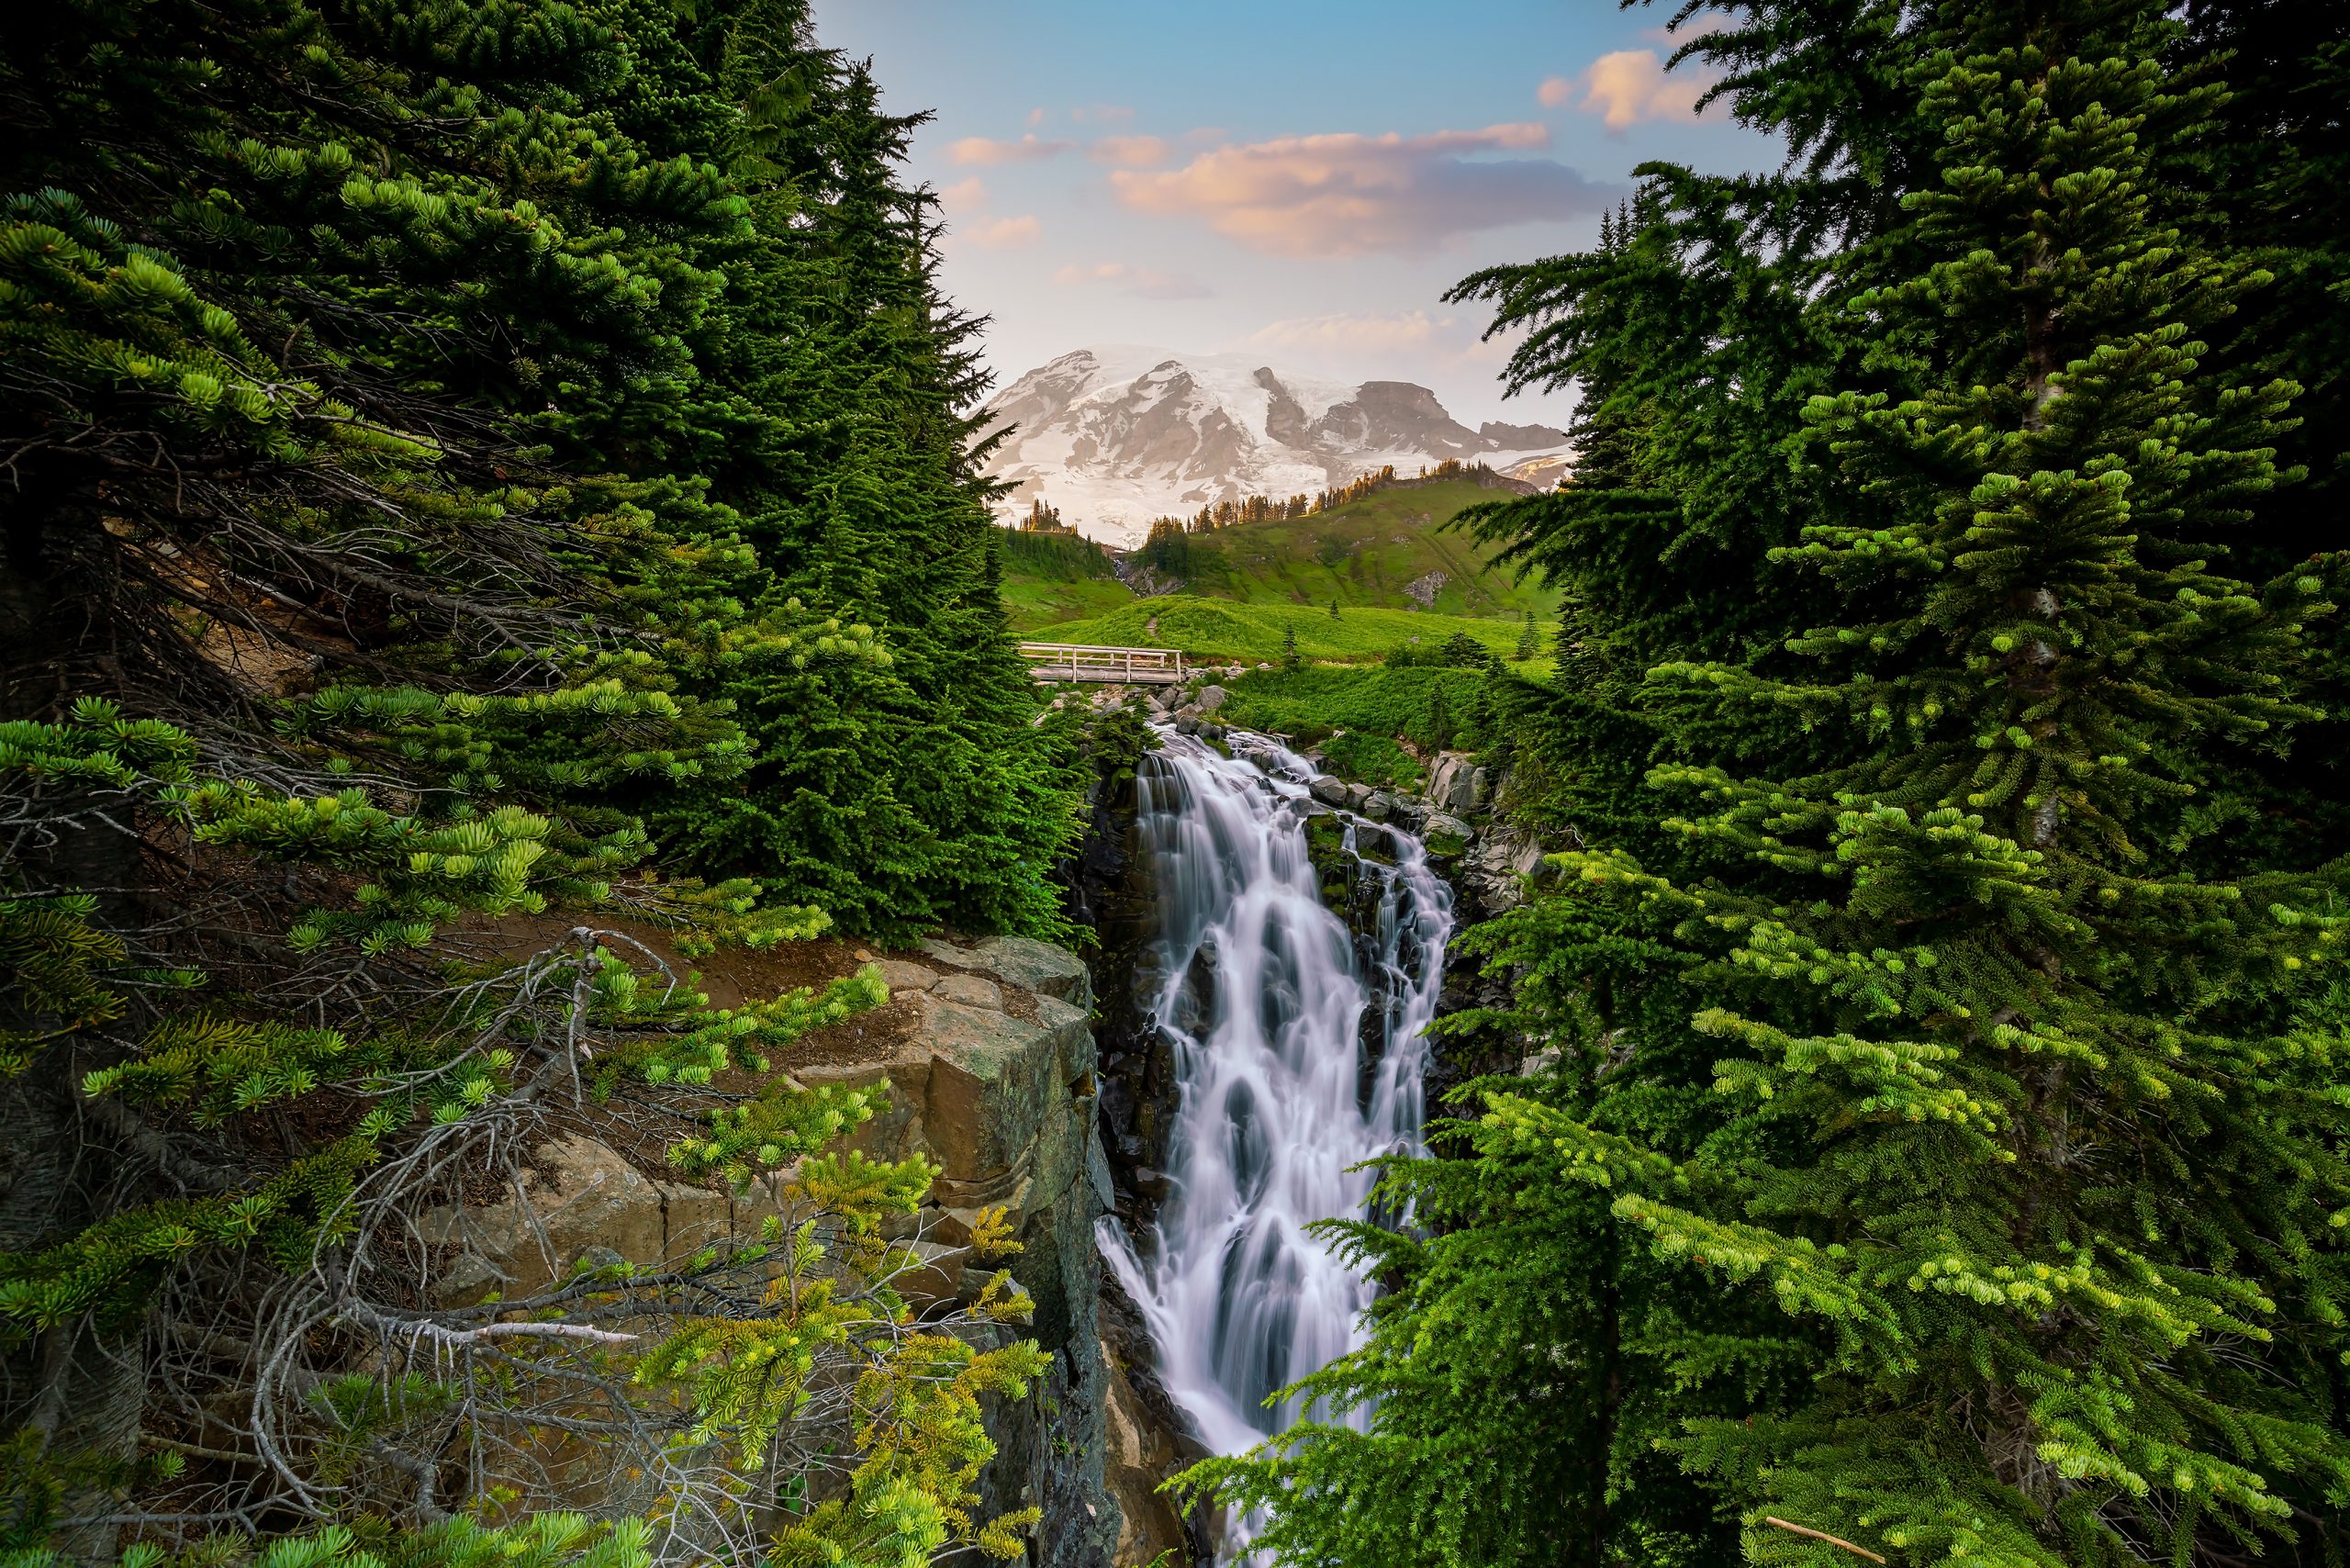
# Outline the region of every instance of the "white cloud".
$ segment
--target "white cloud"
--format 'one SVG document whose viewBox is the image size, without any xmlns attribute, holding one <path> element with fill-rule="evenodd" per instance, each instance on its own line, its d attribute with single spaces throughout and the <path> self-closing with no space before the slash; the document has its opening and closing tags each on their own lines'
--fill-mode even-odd
<svg viewBox="0 0 2350 1568">
<path fill-rule="evenodd" d="M 973 176 L 944 187 L 937 193 L 942 209 L 951 214 L 973 212 L 984 207 L 987 198 L 986 185 L 979 177 Z"/>
<path fill-rule="evenodd" d="M 1092 143 L 1088 154 L 1095 162 L 1130 167 L 1153 167 L 1164 163 L 1172 152 L 1169 143 L 1163 138 L 1148 135 L 1113 135 L 1101 138 Z"/>
<path fill-rule="evenodd" d="M 1033 214 L 979 221 L 964 232 L 964 237 L 978 245 L 990 249 L 1013 247 L 1032 242 L 1041 235 L 1041 223 Z"/>
<path fill-rule="evenodd" d="M 1131 210 L 1155 215 L 1200 218 L 1217 232 L 1262 252 L 1299 257 L 1334 257 L 1382 252 L 1427 252 L 1449 235 L 1519 223 L 1560 219 L 1599 209 L 1618 193 L 1550 160 L 1475 161 L 1473 154 L 1547 147 L 1550 129 L 1534 122 L 1412 136 L 1336 133 L 1220 147 L 1171 172 L 1114 171 L 1110 177 L 1117 197 Z"/>
<path fill-rule="evenodd" d="M 1586 112 L 1601 113 L 1607 129 L 1620 131 L 1642 120 L 1669 119 L 1693 121 L 1698 118 L 1697 100 L 1717 78 L 1698 72 L 1668 73 L 1655 50 L 1632 50 L 1606 53 L 1576 77 L 1552 77 L 1540 84 L 1537 96 L 1544 106 L 1557 107 L 1572 104 Z"/>
<path fill-rule="evenodd" d="M 1336 314 L 1276 320 L 1250 335 L 1247 341 L 1252 345 L 1279 350 L 1302 350 L 1346 355 L 1378 356 L 1424 349 L 1433 342 L 1439 328 L 1451 324 L 1449 319 L 1435 320 L 1424 309 L 1393 314 Z"/>
<path fill-rule="evenodd" d="M 992 140 L 981 137 L 962 138 L 950 144 L 946 151 L 951 162 L 959 166 L 991 166 L 1051 158 L 1073 150 L 1075 143 L 1065 140 L 1046 140 L 1029 132 L 1016 141 Z"/>
<path fill-rule="evenodd" d="M 1102 263 L 1089 266 L 1071 264 L 1058 269 L 1054 274 L 1055 282 L 1064 285 L 1100 283 L 1123 285 L 1126 292 L 1141 297 L 1169 300 L 1209 297 L 1214 291 L 1191 275 L 1119 263 Z"/>
</svg>

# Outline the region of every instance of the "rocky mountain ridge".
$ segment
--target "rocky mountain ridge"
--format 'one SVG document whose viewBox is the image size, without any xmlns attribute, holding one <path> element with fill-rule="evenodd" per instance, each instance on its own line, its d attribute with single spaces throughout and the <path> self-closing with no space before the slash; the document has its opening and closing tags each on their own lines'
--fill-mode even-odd
<svg viewBox="0 0 2350 1568">
<path fill-rule="evenodd" d="M 1283 372 L 1237 355 L 1187 355 L 1130 345 L 1073 350 L 1020 376 L 987 405 L 984 432 L 1002 438 L 987 462 L 989 476 L 1009 482 L 1013 510 L 1041 498 L 1087 535 L 1119 545 L 1137 543 L 1154 516 L 1195 512 L 1201 506 L 1253 495 L 1315 494 L 1389 465 L 1407 473 L 1450 459 L 1507 466 L 1563 455 L 1567 437 L 1551 427 L 1488 421 L 1472 430 L 1454 419 L 1430 389 L 1407 382 L 1378 380 L 1349 384 Z"/>
</svg>

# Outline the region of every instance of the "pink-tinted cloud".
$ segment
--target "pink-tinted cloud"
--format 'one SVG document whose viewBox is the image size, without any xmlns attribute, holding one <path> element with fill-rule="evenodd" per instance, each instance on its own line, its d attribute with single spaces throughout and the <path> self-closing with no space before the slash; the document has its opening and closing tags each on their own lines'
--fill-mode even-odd
<svg viewBox="0 0 2350 1568">
<path fill-rule="evenodd" d="M 946 151 L 951 162 L 959 166 L 992 166 L 1052 158 L 1074 149 L 1075 142 L 1046 140 L 1030 133 L 1014 141 L 978 137 L 963 138 L 950 144 Z"/>
<path fill-rule="evenodd" d="M 937 194 L 942 209 L 950 214 L 959 214 L 976 211 L 983 207 L 987 199 L 986 186 L 979 177 L 973 176 L 943 187 Z"/>
<path fill-rule="evenodd" d="M 1041 223 L 1033 214 L 979 220 L 964 232 L 963 237 L 979 246 L 991 249 L 1013 247 L 1032 242 L 1041 235 Z"/>
<path fill-rule="evenodd" d="M 1064 285 L 1099 283 L 1121 286 L 1127 293 L 1143 297 L 1168 300 L 1210 297 L 1214 291 L 1191 275 L 1119 263 L 1102 263 L 1091 266 L 1065 265 L 1053 274 L 1056 282 Z"/>
<path fill-rule="evenodd" d="M 1337 314 L 1275 320 L 1248 337 L 1249 344 L 1278 350 L 1310 350 L 1323 354 L 1384 355 L 1424 348 L 1433 340 L 1438 328 L 1450 322 L 1432 319 L 1426 311 L 1416 309 L 1394 314 Z"/>
<path fill-rule="evenodd" d="M 1584 111 L 1602 114 L 1607 129 L 1619 131 L 1643 120 L 1671 119 L 1689 121 L 1698 118 L 1697 101 L 1716 78 L 1692 70 L 1669 73 L 1655 50 L 1633 50 L 1606 53 L 1576 77 L 1551 77 L 1541 84 L 1537 96 L 1546 106 L 1558 107 L 1572 104 Z"/>
<path fill-rule="evenodd" d="M 1595 210 L 1620 194 L 1550 160 L 1479 161 L 1468 155 L 1547 147 L 1550 133 L 1541 124 L 1521 123 L 1417 136 L 1326 134 L 1220 147 L 1167 173 L 1118 170 L 1110 175 L 1115 195 L 1132 211 L 1203 219 L 1216 231 L 1260 252 L 1308 258 L 1430 250 L 1449 235 L 1527 222 L 1561 219 Z"/>
<path fill-rule="evenodd" d="M 1149 135 L 1113 135 L 1097 139 L 1089 150 L 1088 155 L 1096 162 L 1136 168 L 1156 167 L 1167 162 L 1172 150 L 1166 139 Z"/>
<path fill-rule="evenodd" d="M 1339 375 L 1411 380 L 1439 387 L 1490 386 L 1510 351 L 1524 340 L 1523 329 L 1487 340 L 1480 336 L 1480 321 L 1419 308 L 1301 316 L 1273 320 L 1229 346 L 1264 356 L 1273 364 Z"/>
</svg>

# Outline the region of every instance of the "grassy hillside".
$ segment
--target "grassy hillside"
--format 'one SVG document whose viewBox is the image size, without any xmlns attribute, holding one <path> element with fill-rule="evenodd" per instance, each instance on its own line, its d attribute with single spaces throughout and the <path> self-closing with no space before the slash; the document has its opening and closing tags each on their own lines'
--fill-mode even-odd
<svg viewBox="0 0 2350 1568">
<path fill-rule="evenodd" d="M 1485 552 L 1465 534 L 1441 529 L 1465 508 L 1506 495 L 1460 479 L 1393 487 L 1330 511 L 1298 520 L 1247 524 L 1187 538 L 1183 577 L 1189 595 L 1248 604 L 1285 604 L 1413 611 L 1419 602 L 1404 589 L 1415 583 L 1434 587 L 1433 610 L 1443 616 L 1516 617 L 1528 609 L 1545 619 L 1554 611 L 1556 596 L 1539 588 L 1519 586 L 1484 566 Z M 1003 596 L 1016 629 L 1024 633 L 1108 614 L 1132 599 L 1098 550 L 1080 540 L 1012 532 L 1006 534 Z"/>
<path fill-rule="evenodd" d="M 1546 618 L 1555 607 L 1555 594 L 1511 583 L 1507 574 L 1486 568 L 1487 552 L 1464 533 L 1440 526 L 1472 505 L 1506 498 L 1508 493 L 1460 479 L 1391 487 L 1326 513 L 1295 520 L 1247 524 L 1190 538 L 1189 590 L 1197 595 L 1255 603 L 1294 603 L 1406 610 L 1416 604 L 1404 588 L 1440 575 L 1431 610 L 1448 616 L 1515 616 L 1527 608 Z"/>
<path fill-rule="evenodd" d="M 1522 622 L 1376 608 L 1344 609 L 1335 621 L 1326 608 L 1290 603 L 1241 603 L 1182 594 L 1133 600 L 1104 615 L 1052 626 L 1052 641 L 1120 646 L 1175 647 L 1201 657 L 1262 662 L 1280 658 L 1284 630 L 1294 627 L 1300 654 L 1309 660 L 1367 661 L 1416 638 L 1424 644 L 1436 644 L 1462 631 L 1505 658 L 1514 652 L 1523 631 Z M 1539 621 L 1537 627 L 1546 641 L 1552 628 Z"/>
<path fill-rule="evenodd" d="M 1097 543 L 1074 536 L 1005 531 L 1002 535 L 1002 597 L 1015 631 L 1023 633 L 1061 622 L 1106 614 L 1135 598 L 1118 579 L 1109 557 Z"/>
</svg>

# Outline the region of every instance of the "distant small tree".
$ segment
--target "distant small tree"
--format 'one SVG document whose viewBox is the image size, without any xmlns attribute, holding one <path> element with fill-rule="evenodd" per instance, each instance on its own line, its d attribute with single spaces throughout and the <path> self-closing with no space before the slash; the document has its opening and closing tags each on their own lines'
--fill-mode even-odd
<svg viewBox="0 0 2350 1568">
<path fill-rule="evenodd" d="M 1463 632 L 1456 632 L 1438 647 L 1437 658 L 1433 662 L 1454 667 L 1479 667 L 1491 663 L 1492 655 L 1483 644 Z"/>
<path fill-rule="evenodd" d="M 1329 614 L 1331 619 L 1335 621 L 1341 619 L 1338 601 L 1334 598 L 1329 606 Z"/>
<path fill-rule="evenodd" d="M 1431 685 L 1427 722 L 1428 743 L 1432 750 L 1442 751 L 1449 748 L 1455 734 L 1455 723 L 1449 711 L 1444 682 L 1440 678 Z"/>
<path fill-rule="evenodd" d="M 1519 661 L 1529 660 L 1535 656 L 1539 647 L 1539 638 L 1532 613 L 1530 610 L 1524 612 L 1524 625 L 1513 656 Z"/>
<path fill-rule="evenodd" d="M 1292 670 L 1301 668 L 1304 662 L 1300 654 L 1295 626 L 1292 624 L 1284 627 L 1281 651 L 1281 664 L 1282 668 Z"/>
</svg>

